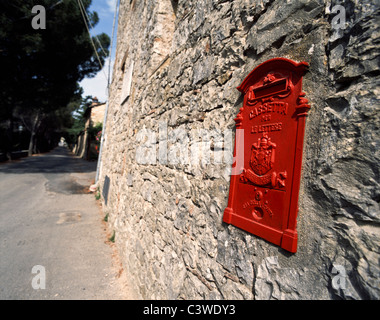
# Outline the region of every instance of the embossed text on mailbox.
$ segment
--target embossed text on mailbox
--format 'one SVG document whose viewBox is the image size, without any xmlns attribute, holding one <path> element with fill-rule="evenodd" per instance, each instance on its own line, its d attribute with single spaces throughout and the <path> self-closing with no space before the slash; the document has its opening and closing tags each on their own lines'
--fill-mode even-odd
<svg viewBox="0 0 380 320">
<path fill-rule="evenodd" d="M 228 205 L 224 212 L 223 221 L 236 226 L 271 242 L 291 252 L 297 252 L 297 237 L 296 223 L 298 208 L 298 201 L 301 173 L 302 157 L 305 123 L 305 119 L 310 108 L 302 90 L 302 78 L 308 67 L 306 62 L 297 63 L 291 60 L 283 58 L 275 58 L 262 63 L 251 72 L 237 89 L 244 94 L 243 106 L 235 119 L 237 132 L 243 132 L 240 139 L 236 133 L 234 157 L 236 161 L 233 172 L 238 173 L 231 176 Z M 238 164 L 242 168 L 235 168 Z"/>
</svg>

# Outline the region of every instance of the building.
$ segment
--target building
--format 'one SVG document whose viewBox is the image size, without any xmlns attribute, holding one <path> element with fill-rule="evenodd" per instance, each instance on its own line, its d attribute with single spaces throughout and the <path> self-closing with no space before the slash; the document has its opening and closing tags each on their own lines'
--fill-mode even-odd
<svg viewBox="0 0 380 320">
<path fill-rule="evenodd" d="M 379 165 L 379 91 L 375 88 L 379 83 L 379 4 L 373 1 L 345 2 L 317 0 L 268 1 L 254 0 L 151 1 L 121 0 L 117 40 L 117 49 L 110 95 L 99 182 L 103 197 L 103 207 L 122 257 L 125 271 L 139 294 L 145 299 L 380 299 Z M 263 62 L 276 56 L 309 63 L 309 70 L 303 78 L 303 88 L 311 107 L 306 125 L 298 219 L 298 251 L 292 254 L 254 235 L 221 221 L 228 200 L 231 162 L 217 161 L 229 146 L 228 134 L 236 132 L 234 119 L 243 103 L 242 95 L 236 88 L 254 68 Z M 192 152 L 204 146 L 212 151 L 210 157 L 192 161 Z"/>
<path fill-rule="evenodd" d="M 79 134 L 77 138 L 77 142 L 73 149 L 73 153 L 79 157 L 84 158 L 88 160 L 97 158 L 98 152 L 99 152 L 98 145 L 99 143 L 93 138 L 89 132 L 94 126 L 98 126 L 103 124 L 106 103 L 100 102 L 98 100 L 95 96 L 92 103 L 86 110 L 84 114 L 85 119 L 85 127 L 83 131 Z"/>
</svg>

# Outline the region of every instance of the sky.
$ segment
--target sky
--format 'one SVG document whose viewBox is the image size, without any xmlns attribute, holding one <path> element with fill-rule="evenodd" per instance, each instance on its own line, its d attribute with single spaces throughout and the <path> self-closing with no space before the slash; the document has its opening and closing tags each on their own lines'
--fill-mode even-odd
<svg viewBox="0 0 380 320">
<path fill-rule="evenodd" d="M 112 35 L 113 17 L 114 19 L 115 5 L 117 0 L 92 0 L 92 3 L 90 7 L 90 11 L 96 11 L 99 17 L 99 21 L 97 25 L 90 31 L 93 36 L 99 34 L 103 32 L 109 35 L 110 39 Z M 104 102 L 107 100 L 107 83 L 108 67 L 110 59 L 108 58 L 105 63 L 103 69 L 93 78 L 86 78 L 80 82 L 80 84 L 84 91 L 83 96 L 92 95 L 93 97 L 97 97 L 99 101 Z M 112 63 L 114 60 L 115 53 L 116 47 L 116 37 L 117 19 L 116 21 L 114 39 L 113 47 L 112 52 Z M 111 75 L 112 73 L 112 67 L 111 69 Z"/>
</svg>

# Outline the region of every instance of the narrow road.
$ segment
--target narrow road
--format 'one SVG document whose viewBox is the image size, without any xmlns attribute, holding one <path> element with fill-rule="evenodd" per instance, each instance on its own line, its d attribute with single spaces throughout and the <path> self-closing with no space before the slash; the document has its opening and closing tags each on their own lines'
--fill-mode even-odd
<svg viewBox="0 0 380 320">
<path fill-rule="evenodd" d="M 115 249 L 108 243 L 102 214 L 93 194 L 87 191 L 95 176 L 96 162 L 88 162 L 73 156 L 63 147 L 58 147 L 49 153 L 26 158 L 16 162 L 0 164 L 0 299 L 129 299 L 134 297 L 127 290 L 125 283 L 120 275 L 120 266 L 115 259 Z"/>
</svg>

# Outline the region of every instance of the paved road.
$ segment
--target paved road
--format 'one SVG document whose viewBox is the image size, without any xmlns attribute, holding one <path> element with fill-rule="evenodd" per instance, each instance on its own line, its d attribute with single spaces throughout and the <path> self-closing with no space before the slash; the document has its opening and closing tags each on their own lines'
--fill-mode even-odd
<svg viewBox="0 0 380 320">
<path fill-rule="evenodd" d="M 96 162 L 88 162 L 70 155 L 66 148 L 59 147 L 49 153 L 26 158 L 16 162 L 0 164 L 0 299 L 111 299 L 134 298 L 125 292 L 125 284 L 118 276 L 119 267 L 115 261 L 114 248 L 108 244 L 100 210 L 95 201 L 94 194 L 89 194 L 87 190 L 95 176 Z"/>
</svg>

